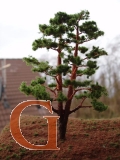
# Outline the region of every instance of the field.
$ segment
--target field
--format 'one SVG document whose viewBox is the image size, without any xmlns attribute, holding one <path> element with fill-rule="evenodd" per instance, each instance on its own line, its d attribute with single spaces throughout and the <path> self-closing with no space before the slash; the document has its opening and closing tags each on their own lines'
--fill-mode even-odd
<svg viewBox="0 0 120 160">
<path fill-rule="evenodd" d="M 120 160 L 120 119 L 118 118 L 114 119 L 110 119 L 104 120 L 106 119 L 96 120 L 97 119 L 91 120 L 86 120 L 74 118 L 69 118 L 69 119 L 66 136 L 68 138 L 64 141 L 62 141 L 58 140 L 57 145 L 60 149 L 59 151 L 45 150 L 38 150 L 40 151 L 30 150 L 26 149 L 18 145 L 13 139 L 10 133 L 10 129 L 8 124 L 5 128 L 4 128 L 0 135 L 0 160 L 55 160 Z M 20 127 L 21 125 L 21 130 L 25 138 L 30 142 L 37 145 L 44 145 L 47 143 L 48 131 L 47 121 L 44 119 L 40 117 L 34 116 L 22 116 L 21 118 Z"/>
</svg>

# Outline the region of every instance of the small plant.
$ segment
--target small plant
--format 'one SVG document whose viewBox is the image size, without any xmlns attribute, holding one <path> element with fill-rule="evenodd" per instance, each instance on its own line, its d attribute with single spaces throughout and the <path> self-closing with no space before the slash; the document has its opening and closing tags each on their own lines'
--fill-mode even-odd
<svg viewBox="0 0 120 160">
<path fill-rule="evenodd" d="M 112 157 L 110 156 L 108 156 L 106 160 L 112 160 Z"/>
<path fill-rule="evenodd" d="M 94 125 L 98 124 L 96 123 L 98 122 L 93 122 Z"/>
<path fill-rule="evenodd" d="M 91 126 L 91 129 L 96 129 L 96 126 Z"/>
<path fill-rule="evenodd" d="M 20 151 L 19 156 L 24 156 L 26 153 L 26 149 L 24 148 L 20 148 Z"/>
<path fill-rule="evenodd" d="M 88 133 L 84 133 L 86 134 L 84 135 L 88 137 L 90 135 Z"/>
<path fill-rule="evenodd" d="M 44 142 L 44 139 L 41 139 L 40 142 Z"/>
<path fill-rule="evenodd" d="M 39 153 L 42 154 L 43 154 L 43 150 L 40 150 Z"/>
<path fill-rule="evenodd" d="M 118 121 L 113 121 L 114 124 L 118 123 L 116 122 Z"/>
<path fill-rule="evenodd" d="M 117 133 L 116 136 L 120 136 L 120 133 Z"/>
<path fill-rule="evenodd" d="M 20 148 L 20 152 L 26 152 L 26 149 L 24 148 Z"/>
<path fill-rule="evenodd" d="M 11 151 L 12 150 L 12 146 L 11 145 L 7 145 L 5 148 L 7 149 L 5 150 Z"/>
<path fill-rule="evenodd" d="M 12 140 L 10 140 L 10 143 L 14 143 L 15 142 L 12 138 Z"/>
<path fill-rule="evenodd" d="M 85 130 L 90 130 L 90 127 L 86 127 Z"/>
<path fill-rule="evenodd" d="M 116 142 L 117 143 L 111 142 L 110 141 L 110 145 L 116 148 L 119 148 L 120 146 L 120 144 Z"/>
<path fill-rule="evenodd" d="M 99 129 L 102 131 L 105 129 L 103 127 Z"/>
<path fill-rule="evenodd" d="M 11 158 L 11 156 L 7 156 L 5 160 L 10 160 Z"/>
<path fill-rule="evenodd" d="M 47 126 L 47 124 L 42 124 L 42 126 Z"/>
<path fill-rule="evenodd" d="M 3 147 L 6 145 L 4 143 L 0 145 Z"/>
<path fill-rule="evenodd" d="M 74 133 L 72 134 L 73 138 L 76 138 L 77 135 Z"/>
<path fill-rule="evenodd" d="M 55 154 L 53 154 L 53 158 L 57 158 L 57 155 Z"/>
<path fill-rule="evenodd" d="M 36 132 L 35 131 L 34 136 L 37 136 L 40 135 Z"/>
<path fill-rule="evenodd" d="M 72 122 L 71 120 L 70 124 L 74 123 Z"/>
<path fill-rule="evenodd" d="M 13 153 L 11 157 L 13 158 L 15 158 L 19 159 L 21 157 L 17 154 L 15 153 L 14 154 Z"/>
<path fill-rule="evenodd" d="M 70 150 L 74 147 L 70 145 L 68 147 L 69 151 Z"/>
<path fill-rule="evenodd" d="M 33 155 L 38 155 L 39 153 L 39 151 L 35 151 L 34 150 Z"/>
<path fill-rule="evenodd" d="M 35 124 L 35 121 L 32 121 L 32 124 Z"/>
</svg>

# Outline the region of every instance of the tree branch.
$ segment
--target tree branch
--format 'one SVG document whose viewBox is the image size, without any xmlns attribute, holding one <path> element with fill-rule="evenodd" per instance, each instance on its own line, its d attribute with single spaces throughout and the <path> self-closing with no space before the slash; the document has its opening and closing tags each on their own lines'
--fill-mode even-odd
<svg viewBox="0 0 120 160">
<path fill-rule="evenodd" d="M 57 95 L 55 91 L 56 90 L 53 90 L 50 88 L 44 85 L 43 85 L 45 88 L 54 93 L 55 97 L 57 97 Z"/>
<path fill-rule="evenodd" d="M 81 108 L 91 108 L 93 106 L 79 106 L 77 107 L 68 113 L 70 114 L 76 111 Z"/>
<path fill-rule="evenodd" d="M 92 39 L 88 39 L 84 41 L 82 43 L 90 41 L 96 38 L 90 38 Z M 81 44 L 81 42 L 79 43 L 77 44 Z"/>
<path fill-rule="evenodd" d="M 49 76 L 51 76 L 46 70 L 44 73 Z"/>
<path fill-rule="evenodd" d="M 51 105 L 52 106 L 52 110 L 56 113 L 58 114 L 60 112 L 57 110 Z"/>
<path fill-rule="evenodd" d="M 85 101 L 86 97 L 84 98 L 83 99 L 80 104 L 79 106 L 74 109 L 70 111 L 69 110 L 69 114 L 70 114 L 76 111 L 81 108 L 84 108 L 89 107 L 89 108 L 93 106 L 82 106 L 83 102 Z"/>
<path fill-rule="evenodd" d="M 71 100 L 77 91 L 74 91 L 72 95 L 70 96 L 69 100 Z"/>
<path fill-rule="evenodd" d="M 93 56 L 93 58 L 97 56 L 101 56 L 99 54 L 95 54 L 97 55 Z M 89 59 L 88 58 L 85 58 L 81 60 L 84 61 L 85 59 Z"/>
<path fill-rule="evenodd" d="M 84 74 L 78 74 L 75 76 L 82 76 Z"/>
<path fill-rule="evenodd" d="M 87 65 L 80 65 L 77 67 L 87 67 Z"/>
<path fill-rule="evenodd" d="M 82 90 L 87 90 L 92 91 L 91 88 L 79 88 L 75 90 L 76 92 Z"/>
<path fill-rule="evenodd" d="M 54 76 L 59 86 L 61 86 L 61 85 L 58 79 L 57 80 L 57 76 Z M 58 89 L 58 88 L 57 87 L 57 89 Z"/>
<path fill-rule="evenodd" d="M 54 50 L 58 52 L 58 49 L 52 48 L 50 49 Z"/>
<path fill-rule="evenodd" d="M 72 99 L 74 95 L 75 95 L 77 91 L 84 90 L 90 90 L 91 92 L 91 88 L 80 88 L 75 90 L 74 90 L 73 94 L 70 96 L 69 100 Z"/>
<path fill-rule="evenodd" d="M 88 59 L 87 56 L 86 58 L 82 59 L 83 62 L 85 60 Z"/>
</svg>

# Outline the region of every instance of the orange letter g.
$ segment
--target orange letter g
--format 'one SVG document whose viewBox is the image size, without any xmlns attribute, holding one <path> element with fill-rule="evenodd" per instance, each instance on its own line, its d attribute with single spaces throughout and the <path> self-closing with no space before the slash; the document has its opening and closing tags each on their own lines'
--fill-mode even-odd
<svg viewBox="0 0 120 160">
<path fill-rule="evenodd" d="M 41 105 L 48 109 L 51 114 L 53 114 L 52 108 L 50 104 L 50 101 L 33 100 L 29 100 L 27 101 L 23 101 L 23 102 L 18 104 L 12 111 L 10 118 L 10 131 L 13 138 L 17 143 L 23 147 L 24 147 L 31 150 L 59 150 L 61 149 L 57 147 L 57 118 L 58 120 L 59 116 L 43 116 L 43 118 L 46 118 L 48 122 L 48 141 L 46 145 L 36 145 L 32 144 L 26 140 L 22 134 L 20 127 L 20 116 L 22 111 L 28 106 L 30 107 L 32 105 Z"/>
</svg>

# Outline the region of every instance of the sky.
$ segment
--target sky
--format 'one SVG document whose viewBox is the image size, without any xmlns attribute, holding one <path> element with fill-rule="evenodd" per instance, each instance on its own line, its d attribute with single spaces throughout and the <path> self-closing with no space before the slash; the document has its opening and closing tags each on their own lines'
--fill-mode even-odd
<svg viewBox="0 0 120 160">
<path fill-rule="evenodd" d="M 40 37 L 38 27 L 39 23 L 40 24 L 48 23 L 50 18 L 54 17 L 54 14 L 60 11 L 67 12 L 65 13 L 72 14 L 77 13 L 83 10 L 88 10 L 90 13 L 90 20 L 96 21 L 99 29 L 105 32 L 105 35 L 101 37 L 95 42 L 89 42 L 90 45 L 94 43 L 99 45 L 101 48 L 105 48 L 108 52 L 110 51 L 114 51 L 116 43 L 119 47 L 118 39 L 120 40 L 120 24 L 119 20 L 120 12 L 120 0 L 76 0 L 72 1 L 64 0 L 42 0 L 44 1 L 38 0 L 0 0 L 0 58 L 19 58 L 28 57 L 29 54 L 37 58 L 44 58 L 46 54 L 49 58 L 53 56 L 53 58 L 55 53 L 48 54 L 46 50 L 39 49 L 36 51 L 32 51 L 32 42 L 36 39 Z M 115 53 L 118 54 L 118 52 Z"/>
</svg>

